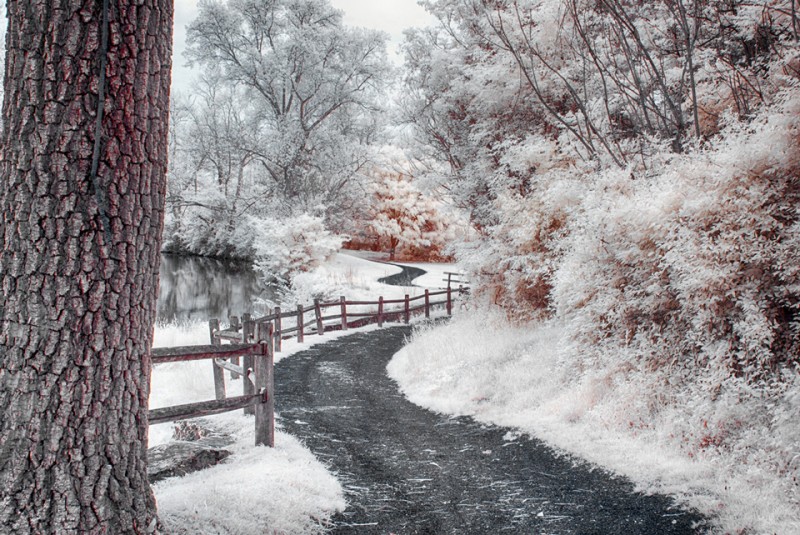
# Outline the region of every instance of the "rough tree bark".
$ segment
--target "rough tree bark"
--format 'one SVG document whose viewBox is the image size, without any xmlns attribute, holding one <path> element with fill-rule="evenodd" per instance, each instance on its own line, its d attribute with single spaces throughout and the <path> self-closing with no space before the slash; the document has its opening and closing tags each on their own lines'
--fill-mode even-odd
<svg viewBox="0 0 800 535">
<path fill-rule="evenodd" d="M 0 151 L 0 239 L 0 450 L 0 532 L 28 534 L 145 533 L 157 531 L 155 501 L 146 477 L 147 412 L 150 368 L 149 350 L 154 322 L 166 172 L 172 19 L 172 0 L 9 0 L 3 127 Z"/>
</svg>

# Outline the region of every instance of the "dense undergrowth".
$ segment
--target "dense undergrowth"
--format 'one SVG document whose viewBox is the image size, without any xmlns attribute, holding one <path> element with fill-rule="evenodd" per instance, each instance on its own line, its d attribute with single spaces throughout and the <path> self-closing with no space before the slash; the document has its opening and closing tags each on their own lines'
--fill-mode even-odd
<svg viewBox="0 0 800 535">
<path fill-rule="evenodd" d="M 796 424 L 800 411 L 800 279 L 797 274 L 800 264 L 800 97 L 793 90 L 782 95 L 780 103 L 706 148 L 687 155 L 673 155 L 658 163 L 661 172 L 636 179 L 628 169 L 604 171 L 587 184 L 585 179 L 555 179 L 547 184 L 524 228 L 540 229 L 540 233 L 524 233 L 514 225 L 501 231 L 528 237 L 504 242 L 506 269 L 501 276 L 486 253 L 485 243 L 461 251 L 481 283 L 477 299 L 485 306 L 502 306 L 516 323 L 557 320 L 564 326 L 558 334 L 568 340 L 570 351 L 559 353 L 558 366 L 571 372 L 562 376 L 565 390 L 592 387 L 594 396 L 584 417 L 624 434 L 657 436 L 659 441 L 689 458 L 711 459 L 742 471 L 764 470 L 780 483 L 786 499 L 800 509 L 800 429 Z"/>
</svg>

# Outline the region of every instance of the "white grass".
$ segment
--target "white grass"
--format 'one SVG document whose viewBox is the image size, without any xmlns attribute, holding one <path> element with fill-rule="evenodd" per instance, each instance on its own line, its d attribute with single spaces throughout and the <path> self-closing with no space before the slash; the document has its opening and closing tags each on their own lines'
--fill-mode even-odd
<svg viewBox="0 0 800 535">
<path fill-rule="evenodd" d="M 237 443 L 229 447 L 233 454 L 226 463 L 181 477 L 166 480 L 154 485 L 160 516 L 170 533 L 205 535 L 250 535 L 269 533 L 322 533 L 331 513 L 346 507 L 341 487 L 335 478 L 291 435 L 278 431 L 275 448 L 255 447 L 252 422 L 242 425 L 243 418 L 230 414 L 213 418 L 215 424 L 234 434 Z"/>
<path fill-rule="evenodd" d="M 277 429 L 275 449 L 254 446 L 254 418 L 237 411 L 207 418 L 213 427 L 231 435 L 236 441 L 230 448 L 232 455 L 216 467 L 177 478 L 170 478 L 154 485 L 160 516 L 171 533 L 198 535 L 259 535 L 267 533 L 303 534 L 320 532 L 332 514 L 345 508 L 346 504 L 341 486 L 322 464 L 293 437 Z M 215 399 L 211 364 L 205 360 L 187 363 L 169 363 L 156 366 L 152 372 L 150 408 Z M 178 325 L 164 325 L 156 327 L 154 347 L 202 344 L 208 344 L 208 325 L 203 322 Z M 276 354 L 276 362 L 316 343 L 328 341 L 344 334 L 337 332 L 321 337 L 310 337 L 304 346 L 290 340 L 284 344 L 284 351 Z M 174 424 L 166 423 L 150 426 L 150 447 L 171 441 Z M 241 381 L 232 381 L 226 372 L 226 385 L 228 392 L 239 392 Z"/>
<path fill-rule="evenodd" d="M 497 313 L 488 317 L 466 312 L 445 326 L 418 329 L 407 346 L 398 353 L 388 365 L 388 372 L 412 402 L 442 413 L 473 416 L 480 421 L 513 427 L 631 479 L 644 491 L 672 494 L 681 502 L 717 518 L 718 526 L 723 532 L 757 534 L 781 534 L 800 533 L 800 508 L 785 480 L 754 465 L 744 465 L 731 458 L 691 458 L 673 443 L 668 422 L 620 431 L 618 401 L 628 395 L 625 384 L 616 383 L 611 374 L 582 376 L 579 371 L 565 367 L 560 356 L 574 350 L 563 343 L 563 327 L 555 322 L 518 327 L 511 326 Z"/>
<path fill-rule="evenodd" d="M 396 264 L 418 267 L 428 272 L 413 281 L 413 286 L 396 286 L 379 283 L 379 279 L 402 272 L 398 266 L 380 262 L 385 260 L 381 254 L 365 254 L 359 251 L 342 251 L 312 272 L 300 274 L 295 278 L 293 299 L 299 303 L 308 304 L 312 302 L 314 297 L 324 293 L 337 300 L 341 294 L 351 300 L 376 300 L 380 296 L 390 299 L 402 298 L 406 293 L 412 297 L 422 294 L 425 288 L 438 289 L 446 286 L 446 278 L 445 271 L 456 271 L 453 264 L 410 263 L 402 262 Z"/>
<path fill-rule="evenodd" d="M 380 295 L 389 298 L 402 298 L 405 293 L 414 294 L 414 289 L 394 286 L 379 283 L 378 279 L 399 273 L 401 269 L 395 266 L 373 262 L 345 252 L 335 255 L 328 261 L 311 272 L 298 274 L 293 281 L 293 300 L 304 305 L 311 303 L 315 297 L 322 295 L 326 299 L 337 299 L 342 295 L 351 300 L 376 300 Z"/>
</svg>

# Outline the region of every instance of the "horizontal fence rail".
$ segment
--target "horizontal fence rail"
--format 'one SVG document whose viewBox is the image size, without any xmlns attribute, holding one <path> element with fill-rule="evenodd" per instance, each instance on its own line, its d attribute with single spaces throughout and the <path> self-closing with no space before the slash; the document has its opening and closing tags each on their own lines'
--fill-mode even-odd
<svg viewBox="0 0 800 535">
<path fill-rule="evenodd" d="M 152 364 L 158 364 L 204 360 L 211 360 L 214 372 L 216 399 L 149 410 L 149 423 L 154 424 L 213 415 L 244 408 L 246 413 L 255 415 L 255 444 L 274 447 L 274 352 L 272 330 L 272 324 L 264 321 L 255 332 L 255 339 L 247 343 L 220 344 L 212 329 L 212 344 L 181 347 L 161 348 L 153 348 L 151 352 Z M 224 381 L 220 384 L 223 368 L 243 378 L 243 396 L 226 397 Z M 246 322 L 247 328 L 253 329 L 253 322 Z M 240 358 L 244 360 L 244 366 L 237 365 Z"/>
<path fill-rule="evenodd" d="M 214 400 L 150 410 L 149 423 L 154 424 L 162 423 L 184 419 L 193 418 L 218 414 L 256 405 L 263 402 L 263 396 L 257 395 L 242 396 L 229 398 L 221 400 Z"/>
<path fill-rule="evenodd" d="M 347 300 L 343 295 L 338 301 L 324 302 L 315 299 L 314 304 L 309 306 L 297 305 L 296 310 L 284 311 L 279 307 L 275 308 L 272 314 L 265 315 L 252 320 L 257 323 L 271 322 L 273 326 L 274 345 L 276 353 L 282 351 L 282 341 L 291 338 L 297 338 L 298 342 L 303 342 L 306 334 L 323 334 L 328 331 L 343 330 L 375 323 L 382 327 L 383 322 L 396 321 L 409 322 L 412 316 L 423 313 L 427 319 L 434 307 L 444 307 L 448 315 L 452 315 L 453 298 L 468 293 L 464 286 L 436 291 L 425 290 L 424 294 L 413 297 L 407 295 L 402 299 L 386 299 L 380 296 L 377 301 L 361 300 Z M 251 318 L 244 314 L 241 322 L 237 316 L 229 317 L 229 328 L 221 330 L 217 322 L 212 329 L 214 333 L 213 337 L 216 341 L 243 342 L 242 323 Z M 358 307 L 362 310 L 354 311 L 348 307 Z M 444 297 L 438 300 L 431 298 Z M 419 305 L 411 306 L 419 301 Z M 283 320 L 293 320 L 288 323 Z M 362 309 L 369 306 L 369 310 Z"/>
</svg>

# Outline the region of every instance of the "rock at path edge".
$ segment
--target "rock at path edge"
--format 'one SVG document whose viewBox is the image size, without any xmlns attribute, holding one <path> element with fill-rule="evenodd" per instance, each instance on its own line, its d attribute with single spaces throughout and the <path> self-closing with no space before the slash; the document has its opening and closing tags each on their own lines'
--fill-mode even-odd
<svg viewBox="0 0 800 535">
<path fill-rule="evenodd" d="M 159 445 L 148 449 L 148 477 L 151 484 L 161 481 L 170 477 L 183 476 L 193 472 L 205 469 L 218 464 L 231 455 L 230 451 L 224 448 L 235 441 L 229 436 L 220 434 L 209 434 L 196 440 L 178 440 Z"/>
</svg>

